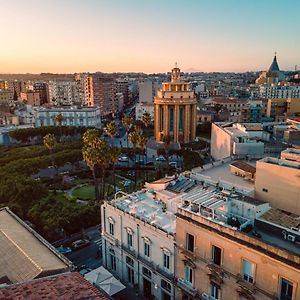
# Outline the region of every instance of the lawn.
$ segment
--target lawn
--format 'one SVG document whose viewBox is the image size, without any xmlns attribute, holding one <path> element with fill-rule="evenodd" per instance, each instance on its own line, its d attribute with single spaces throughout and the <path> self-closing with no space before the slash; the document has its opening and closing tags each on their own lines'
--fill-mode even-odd
<svg viewBox="0 0 300 300">
<path fill-rule="evenodd" d="M 76 188 L 73 190 L 72 195 L 73 196 L 82 200 L 94 200 L 95 198 L 95 187 L 92 185 L 84 185 L 84 186 Z"/>
</svg>

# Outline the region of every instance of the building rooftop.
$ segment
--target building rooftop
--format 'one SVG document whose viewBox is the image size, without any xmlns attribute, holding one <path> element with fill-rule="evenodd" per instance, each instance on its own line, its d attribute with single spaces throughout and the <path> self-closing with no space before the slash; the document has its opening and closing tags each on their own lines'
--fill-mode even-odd
<svg viewBox="0 0 300 300">
<path fill-rule="evenodd" d="M 155 191 L 147 190 L 145 189 L 132 194 L 121 197 L 111 201 L 110 204 L 121 210 L 149 224 L 159 228 L 164 231 L 170 234 L 174 234 L 176 229 L 175 217 L 174 212 L 167 210 L 167 206 L 162 200 L 158 199 L 157 195 Z"/>
<path fill-rule="evenodd" d="M 215 163 L 213 164 L 215 165 L 210 168 L 206 168 L 204 165 L 204 169 L 199 173 L 198 172 L 196 173 L 204 179 L 215 181 L 221 181 L 237 187 L 240 187 L 240 189 L 250 191 L 248 192 L 254 191 L 254 182 L 245 178 L 236 175 L 230 172 L 230 164 L 232 164 L 232 160 L 228 162 L 221 163 L 219 164 Z M 251 164 L 254 168 L 256 165 L 256 161 L 252 161 L 247 163 Z"/>
<path fill-rule="evenodd" d="M 56 251 L 57 250 L 6 207 L 5 208 L 0 209 L 0 277 L 7 277 L 11 283 L 15 283 L 34 279 L 34 278 L 47 276 L 68 271 L 72 268 L 72 263 L 62 255 Z"/>
<path fill-rule="evenodd" d="M 11 285 L 6 287 L 0 288 L 0 299 L 13 300 L 13 299 L 24 300 L 50 299 L 73 300 L 78 299 L 101 300 L 110 299 L 102 293 L 77 272 L 73 273 L 66 273 L 41 279 L 32 280 L 28 282 Z"/>
<path fill-rule="evenodd" d="M 270 157 L 266 157 L 262 159 L 258 162 L 262 162 L 277 165 L 283 167 L 298 169 L 300 170 L 300 163 L 295 161 L 285 160 L 287 159 L 281 159 Z"/>
<path fill-rule="evenodd" d="M 258 239 L 261 245 L 267 244 L 273 246 L 286 250 L 300 256 L 299 242 L 291 242 L 283 238 L 281 232 L 284 230 L 289 233 L 300 236 L 300 216 L 292 214 L 276 209 L 271 208 L 268 202 L 262 201 L 234 191 L 204 183 L 203 186 L 197 186 L 189 192 L 185 194 L 181 197 L 181 202 L 179 205 L 179 215 L 192 214 L 203 218 L 203 223 L 212 222 L 212 227 L 221 226 L 244 234 L 243 239 L 249 242 L 249 237 L 254 238 L 252 230 L 248 232 L 247 228 L 250 224 L 261 236 L 250 242 L 256 244 Z M 279 235 L 274 233 L 277 227 L 281 230 Z M 268 227 L 260 222 L 257 225 L 257 221 L 268 222 Z M 221 230 L 220 235 L 222 231 L 219 227 L 215 227 Z M 193 217 L 192 219 L 198 220 Z M 231 234 L 235 237 L 234 233 Z M 268 246 L 262 248 L 268 248 Z M 278 251 L 273 249 L 277 253 Z"/>
<path fill-rule="evenodd" d="M 230 166 L 233 166 L 241 170 L 249 173 L 254 174 L 256 173 L 256 168 L 253 166 L 243 161 L 236 161 L 232 163 L 231 162 Z"/>
<path fill-rule="evenodd" d="M 176 193 L 188 192 L 190 190 L 197 184 L 197 181 L 194 180 L 186 177 L 184 176 L 178 176 L 180 177 L 176 179 L 178 180 L 171 181 L 167 188 L 169 190 Z"/>
<path fill-rule="evenodd" d="M 280 209 L 277 209 L 273 208 L 267 212 L 260 217 L 261 218 L 265 220 L 276 224 L 287 228 L 294 228 L 298 230 L 300 235 L 300 216 L 295 214 L 284 211 Z"/>
</svg>

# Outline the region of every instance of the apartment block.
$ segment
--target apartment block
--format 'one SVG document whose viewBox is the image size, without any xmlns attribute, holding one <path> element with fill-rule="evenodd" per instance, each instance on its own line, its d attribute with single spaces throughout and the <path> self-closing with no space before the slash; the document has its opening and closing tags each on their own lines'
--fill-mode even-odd
<svg viewBox="0 0 300 300">
<path fill-rule="evenodd" d="M 27 91 L 25 92 L 21 92 L 19 98 L 22 102 L 32 106 L 40 106 L 41 103 L 40 98 L 40 93 L 38 92 L 31 91 Z"/>
<path fill-rule="evenodd" d="M 270 208 L 268 203 L 229 191 L 216 189 L 204 183 L 203 188 L 183 196 L 176 215 L 176 245 L 178 250 L 176 258 L 176 270 L 178 293 L 178 299 L 188 300 L 193 299 L 258 299 L 262 300 L 277 299 L 298 299 L 300 295 L 299 285 L 300 279 L 299 265 L 300 261 L 300 252 L 296 245 L 300 240 L 300 234 L 298 226 L 291 235 L 290 223 L 296 224 L 297 216 L 290 217 L 284 213 Z M 287 240 L 281 233 L 277 236 L 273 233 L 280 228 L 286 233 Z"/>
<path fill-rule="evenodd" d="M 33 116 L 32 118 L 29 118 L 34 123 L 36 127 L 47 126 L 58 126 L 57 122 L 55 121 L 55 117 L 60 113 L 63 117 L 62 125 L 65 126 L 88 127 L 94 127 L 101 128 L 101 118 L 100 111 L 99 107 L 85 107 L 73 106 L 61 107 L 57 106 L 55 107 L 38 107 L 28 110 L 28 113 L 22 114 L 23 119 L 28 119 L 28 117 Z"/>
<path fill-rule="evenodd" d="M 300 162 L 298 160 L 300 156 L 294 150 L 293 156 L 298 158 L 294 161 L 285 159 L 281 159 L 266 157 L 256 162 L 256 167 L 255 194 L 257 198 L 268 202 L 274 207 L 300 215 Z M 283 153 L 282 158 L 286 158 L 286 153 Z"/>
<path fill-rule="evenodd" d="M 129 195 L 126 195 L 106 203 L 102 207 L 102 243 L 103 265 L 119 278 L 136 289 L 143 297 L 150 299 L 176 299 L 175 294 L 174 276 L 175 272 L 175 249 L 174 244 L 175 222 L 175 215 L 169 199 L 175 195 L 171 192 L 150 189 L 146 189 Z"/>
<path fill-rule="evenodd" d="M 244 123 L 216 122 L 212 124 L 211 139 L 211 153 L 212 157 L 216 160 L 221 160 L 232 156 L 236 158 L 262 158 L 264 153 L 264 141 L 268 141 L 270 138 L 270 134 L 264 130 L 260 123 Z"/>
</svg>

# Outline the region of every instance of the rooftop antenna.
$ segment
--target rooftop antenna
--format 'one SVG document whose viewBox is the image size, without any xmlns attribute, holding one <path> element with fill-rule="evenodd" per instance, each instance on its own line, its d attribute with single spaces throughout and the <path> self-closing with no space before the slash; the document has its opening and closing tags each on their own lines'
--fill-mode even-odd
<svg viewBox="0 0 300 300">
<path fill-rule="evenodd" d="M 297 72 L 297 65 L 295 65 L 295 72 Z"/>
<path fill-rule="evenodd" d="M 275 53 L 275 58 L 277 56 L 277 52 L 275 50 L 274 55 Z"/>
<path fill-rule="evenodd" d="M 175 68 L 177 68 L 177 62 L 175 62 Z"/>
</svg>

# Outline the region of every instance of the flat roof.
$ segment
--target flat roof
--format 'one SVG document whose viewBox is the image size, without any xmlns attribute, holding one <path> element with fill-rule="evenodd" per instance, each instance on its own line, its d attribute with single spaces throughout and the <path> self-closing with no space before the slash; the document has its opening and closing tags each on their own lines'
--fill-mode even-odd
<svg viewBox="0 0 300 300">
<path fill-rule="evenodd" d="M 262 159 L 259 162 L 267 163 L 277 165 L 283 167 L 298 169 L 300 170 L 300 163 L 295 161 L 285 160 L 287 159 L 281 159 L 270 157 L 266 157 Z"/>
<path fill-rule="evenodd" d="M 296 228 L 300 231 L 300 216 L 280 209 L 274 208 L 273 208 L 267 212 L 260 217 L 260 218 L 270 222 L 284 227 L 289 228 L 293 227 Z"/>
<path fill-rule="evenodd" d="M 230 164 L 230 166 L 232 166 L 244 171 L 247 172 L 254 174 L 256 173 L 256 168 L 253 166 L 243 161 L 237 161 Z"/>
<path fill-rule="evenodd" d="M 72 263 L 62 255 L 58 253 L 54 247 L 52 246 L 38 234 L 12 212 L 7 208 L 0 208 L 0 278 L 6 276 L 7 276 L 12 283 L 16 283 L 33 279 L 39 276 L 46 276 L 52 274 L 61 273 L 67 271 L 72 267 Z"/>
<path fill-rule="evenodd" d="M 217 181 L 221 180 L 233 185 L 239 186 L 242 188 L 249 190 L 254 190 L 254 182 L 245 178 L 236 175 L 230 172 L 230 164 L 233 162 L 231 161 L 227 162 L 224 162 L 224 163 L 206 170 L 206 169 L 202 170 L 199 174 L 202 175 L 207 178 L 207 177 L 212 180 Z M 254 166 L 256 166 L 256 161 L 252 161 L 248 163 Z"/>
<path fill-rule="evenodd" d="M 145 189 L 129 195 L 124 196 L 120 198 L 115 199 L 108 203 L 129 214 L 134 216 L 139 219 L 148 223 L 149 224 L 159 228 L 164 231 L 170 234 L 174 234 L 176 230 L 176 219 L 173 211 L 167 210 L 168 205 L 164 205 L 164 203 L 156 197 L 156 192 Z"/>
</svg>

